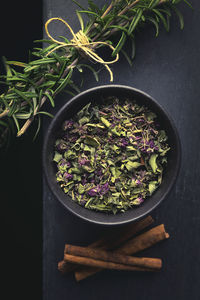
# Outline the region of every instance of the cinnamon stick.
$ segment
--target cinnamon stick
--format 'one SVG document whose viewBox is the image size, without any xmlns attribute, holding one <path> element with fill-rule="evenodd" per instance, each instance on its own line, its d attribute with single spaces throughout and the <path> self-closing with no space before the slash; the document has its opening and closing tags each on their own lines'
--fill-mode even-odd
<svg viewBox="0 0 200 300">
<path fill-rule="evenodd" d="M 166 232 L 163 224 L 162 224 L 158 226 L 157 226 L 138 236 L 130 240 L 116 250 L 117 252 L 122 254 L 131 255 L 139 252 L 140 251 L 144 250 L 165 239 L 169 238 L 169 234 L 167 233 Z M 84 279 L 102 270 L 99 268 L 84 268 L 82 267 L 75 271 L 75 277 L 77 281 L 83 280 Z"/>
<path fill-rule="evenodd" d="M 66 253 L 64 256 L 64 260 L 69 261 L 70 261 L 69 256 L 69 255 L 86 258 L 85 259 L 85 261 L 84 265 L 89 265 L 91 264 L 85 262 L 90 260 L 87 259 L 90 258 L 96 260 L 104 261 L 105 263 L 109 262 L 131 266 L 135 266 L 145 268 L 155 269 L 159 269 L 162 267 L 162 263 L 161 259 L 155 258 L 140 257 L 136 257 L 124 255 L 121 254 L 116 251 L 109 251 L 98 249 L 94 249 L 87 247 L 83 247 L 71 245 L 66 245 Z M 98 266 L 100 265 L 95 265 Z"/>
<path fill-rule="evenodd" d="M 95 248 L 99 248 L 108 250 L 112 250 L 115 249 L 132 237 L 146 228 L 151 225 L 154 221 L 152 217 L 150 216 L 145 217 L 145 218 L 138 221 L 124 226 L 123 228 L 119 229 L 119 228 L 106 236 L 95 242 L 90 245 L 90 247 Z"/>
<path fill-rule="evenodd" d="M 112 250 L 117 248 L 118 247 L 133 236 L 140 232 L 149 226 L 154 222 L 153 218 L 150 216 L 148 216 L 144 218 L 134 223 L 133 223 L 126 225 L 122 228 L 111 232 L 102 238 L 94 242 L 87 247 L 94 248 L 98 248 L 108 250 Z M 67 262 L 63 260 L 58 263 L 58 269 L 61 273 L 66 274 L 64 273 L 69 272 L 77 269 L 77 265 Z"/>
<path fill-rule="evenodd" d="M 131 255 L 139 252 L 150 247 L 159 242 L 165 239 L 169 238 L 169 235 L 165 230 L 164 224 L 161 224 L 134 238 L 130 240 L 124 245 L 120 247 L 117 251 L 120 253 Z"/>
<path fill-rule="evenodd" d="M 132 271 L 155 271 L 155 269 L 149 268 L 143 268 L 135 266 L 124 264 L 119 263 L 115 263 L 108 261 L 99 260 L 91 258 L 86 257 L 78 256 L 67 254 L 65 254 L 64 257 L 65 261 L 72 262 L 76 264 L 78 264 L 93 267 L 99 267 L 105 269 L 125 270 Z"/>
</svg>

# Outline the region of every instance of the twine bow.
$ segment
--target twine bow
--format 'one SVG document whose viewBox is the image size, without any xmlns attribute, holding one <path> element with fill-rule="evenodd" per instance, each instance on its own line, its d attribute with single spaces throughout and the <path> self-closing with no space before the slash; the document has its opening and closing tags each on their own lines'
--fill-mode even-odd
<svg viewBox="0 0 200 300">
<path fill-rule="evenodd" d="M 54 17 L 55 18 L 50 18 L 45 24 L 45 29 L 46 33 L 50 39 L 54 42 L 58 44 L 58 46 L 57 46 L 47 53 L 47 56 L 59 48 L 66 47 L 70 47 L 72 46 L 76 48 L 81 50 L 94 61 L 95 61 L 104 65 L 108 71 L 110 75 L 110 80 L 112 83 L 113 79 L 113 73 L 108 64 L 112 64 L 116 62 L 119 58 L 119 54 L 117 54 L 115 59 L 111 61 L 104 61 L 92 48 L 92 46 L 99 45 L 103 45 L 107 46 L 111 49 L 113 50 L 115 49 L 113 46 L 106 42 L 100 42 L 102 41 L 96 42 L 90 42 L 88 38 L 85 33 L 81 30 L 76 33 L 74 33 L 74 32 L 70 25 L 64 20 L 62 18 Z M 48 26 L 51 22 L 56 20 L 60 21 L 66 25 L 66 26 L 70 31 L 73 37 L 70 43 L 64 42 L 57 40 L 51 36 L 48 30 Z"/>
</svg>

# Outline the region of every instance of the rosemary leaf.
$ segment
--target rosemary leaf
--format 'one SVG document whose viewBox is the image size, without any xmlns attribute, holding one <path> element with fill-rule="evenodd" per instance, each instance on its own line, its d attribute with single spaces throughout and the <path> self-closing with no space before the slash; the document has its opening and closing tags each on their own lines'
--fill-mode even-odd
<svg viewBox="0 0 200 300">
<path fill-rule="evenodd" d="M 53 98 L 49 92 L 47 91 L 45 94 L 45 96 L 47 96 L 51 103 L 52 107 L 55 107 L 55 103 Z"/>
<path fill-rule="evenodd" d="M 119 52 L 122 48 L 126 40 L 126 34 L 123 32 L 125 31 L 123 31 L 120 39 L 117 45 L 113 51 L 112 56 L 116 56 L 117 52 L 118 54 Z"/>
<path fill-rule="evenodd" d="M 155 9 L 153 9 L 153 12 L 158 15 L 159 19 L 162 21 L 165 28 L 168 33 L 169 30 L 169 25 L 167 21 L 163 15 L 160 11 L 161 10 Z"/>
<path fill-rule="evenodd" d="M 73 72 L 73 69 L 71 68 L 68 73 L 66 77 L 65 76 L 65 80 L 64 78 L 61 83 L 57 88 L 54 93 L 57 94 L 57 93 L 62 91 L 68 83 L 69 82 Z"/>
<path fill-rule="evenodd" d="M 85 64 L 80 64 L 76 66 L 78 67 L 76 68 L 80 71 L 78 72 L 82 72 L 82 67 L 88 68 L 91 72 L 92 70 L 92 72 L 94 76 L 96 81 L 98 82 L 99 81 L 99 77 L 98 74 L 92 66 Z"/>
<path fill-rule="evenodd" d="M 128 30 L 128 34 L 130 35 L 135 29 L 142 16 L 143 12 L 143 11 L 142 9 L 138 9 L 136 13 L 136 14 L 132 20 Z"/>
</svg>

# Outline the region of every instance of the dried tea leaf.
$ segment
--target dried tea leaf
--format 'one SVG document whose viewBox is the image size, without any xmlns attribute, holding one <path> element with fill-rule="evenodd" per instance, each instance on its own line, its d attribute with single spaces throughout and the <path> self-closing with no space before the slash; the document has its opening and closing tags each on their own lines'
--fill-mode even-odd
<svg viewBox="0 0 200 300">
<path fill-rule="evenodd" d="M 57 152 L 55 152 L 54 155 L 53 161 L 57 162 L 58 163 L 62 158 L 62 154 L 61 154 Z"/>
<path fill-rule="evenodd" d="M 141 205 L 147 197 L 152 195 L 162 182 L 162 175 L 167 163 L 167 154 L 170 148 L 167 142 L 167 136 L 165 131 L 158 126 L 157 115 L 146 107 L 138 105 L 135 101 L 124 100 L 120 100 L 114 97 L 108 97 L 101 105 L 88 103 L 70 120 L 66 120 L 63 124 L 61 133 L 55 143 L 55 151 L 54 160 L 57 165 L 57 170 L 56 179 L 65 193 L 69 195 L 74 201 L 88 209 L 112 213 L 123 212 L 135 206 Z"/>
</svg>

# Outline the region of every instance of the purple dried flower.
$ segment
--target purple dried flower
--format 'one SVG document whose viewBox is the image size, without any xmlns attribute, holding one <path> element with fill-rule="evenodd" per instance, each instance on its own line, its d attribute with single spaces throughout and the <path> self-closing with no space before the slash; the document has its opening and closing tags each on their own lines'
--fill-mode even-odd
<svg viewBox="0 0 200 300">
<path fill-rule="evenodd" d="M 68 142 L 69 141 L 73 143 L 75 143 L 77 141 L 78 137 L 76 135 L 72 135 L 68 138 Z"/>
<path fill-rule="evenodd" d="M 68 145 L 67 144 L 64 140 L 60 140 L 58 144 L 57 143 L 56 147 L 59 152 L 62 152 L 67 149 Z"/>
<path fill-rule="evenodd" d="M 66 182 L 67 181 L 72 179 L 73 177 L 73 175 L 66 172 L 63 174 L 63 177 Z"/>
<path fill-rule="evenodd" d="M 144 200 L 141 196 L 137 198 L 138 202 L 138 204 L 140 204 L 144 202 Z"/>
<path fill-rule="evenodd" d="M 150 154 L 151 152 L 152 154 L 153 150 L 149 148 L 149 149 L 146 150 L 146 153 Z"/>
<path fill-rule="evenodd" d="M 138 179 L 136 179 L 136 183 L 137 185 L 141 184 L 141 181 Z"/>
<path fill-rule="evenodd" d="M 122 147 L 126 147 L 129 143 L 127 142 L 126 138 L 123 138 L 120 140 L 121 144 Z"/>
<path fill-rule="evenodd" d="M 139 140 L 143 137 L 140 136 L 135 136 L 135 140 Z"/>
<path fill-rule="evenodd" d="M 62 172 L 66 171 L 67 169 L 67 168 L 71 167 L 71 166 L 70 162 L 66 161 L 65 159 L 61 159 L 58 164 L 58 169 Z"/>
<path fill-rule="evenodd" d="M 90 161 L 85 158 L 80 158 L 78 161 L 79 165 L 82 165 L 80 166 L 84 165 Z"/>
<path fill-rule="evenodd" d="M 153 149 L 155 146 L 154 142 L 155 141 L 151 140 L 149 142 L 149 147 Z"/>
<path fill-rule="evenodd" d="M 101 191 L 101 186 L 98 184 L 96 187 L 96 190 L 99 194 Z"/>
<path fill-rule="evenodd" d="M 72 120 L 66 120 L 63 124 L 63 130 L 66 130 L 72 128 L 72 127 L 74 123 Z"/>
<path fill-rule="evenodd" d="M 140 179 L 143 179 L 144 178 L 146 174 L 146 170 L 141 170 L 139 171 Z"/>
<path fill-rule="evenodd" d="M 101 136 L 105 133 L 104 132 L 101 128 L 96 128 L 96 133 Z"/>
<path fill-rule="evenodd" d="M 81 183 L 83 185 L 85 185 L 87 182 L 86 178 L 84 178 L 86 177 L 82 178 Z"/>
<path fill-rule="evenodd" d="M 85 205 L 87 201 L 86 200 L 82 200 L 81 198 L 80 203 L 80 205 L 82 206 L 86 206 Z"/>
<path fill-rule="evenodd" d="M 100 169 L 96 171 L 96 175 L 100 177 L 101 175 L 102 177 L 102 170 Z"/>
<path fill-rule="evenodd" d="M 70 137 L 69 132 L 65 132 L 64 136 L 63 134 L 63 139 L 66 141 L 68 141 L 69 137 Z"/>
<path fill-rule="evenodd" d="M 57 181 L 63 181 L 63 177 L 61 172 L 59 170 L 56 174 L 56 177 Z"/>
<path fill-rule="evenodd" d="M 89 196 L 91 196 L 92 197 L 97 195 L 97 191 L 93 188 L 91 189 L 87 192 Z"/>
<path fill-rule="evenodd" d="M 65 167 L 70 168 L 71 167 L 71 163 L 65 160 L 66 159 L 61 159 L 59 163 L 60 168 L 61 167 Z"/>
<path fill-rule="evenodd" d="M 108 182 L 104 184 L 101 186 L 101 189 L 100 194 L 102 195 L 106 194 L 109 190 L 109 186 Z"/>
</svg>

